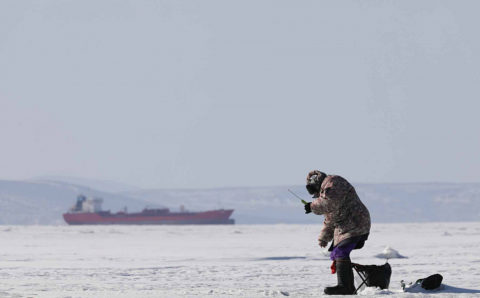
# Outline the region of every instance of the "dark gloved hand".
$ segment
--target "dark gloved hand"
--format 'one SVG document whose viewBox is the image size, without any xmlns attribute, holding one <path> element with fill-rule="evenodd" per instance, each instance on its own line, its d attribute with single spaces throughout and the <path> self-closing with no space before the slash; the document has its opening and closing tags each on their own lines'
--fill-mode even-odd
<svg viewBox="0 0 480 298">
<path fill-rule="evenodd" d="M 304 205 L 305 210 L 305 214 L 308 214 L 312 212 L 311 207 L 311 202 L 308 202 L 308 203 Z"/>
</svg>

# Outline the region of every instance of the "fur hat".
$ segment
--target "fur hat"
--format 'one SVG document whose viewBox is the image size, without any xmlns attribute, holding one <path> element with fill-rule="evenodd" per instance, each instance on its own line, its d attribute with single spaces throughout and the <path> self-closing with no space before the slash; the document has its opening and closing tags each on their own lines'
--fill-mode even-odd
<svg viewBox="0 0 480 298">
<path fill-rule="evenodd" d="M 327 176 L 326 174 L 318 170 L 314 170 L 310 172 L 309 172 L 307 176 L 306 182 L 306 186 L 308 193 L 317 197 L 320 192 L 320 191 L 322 183 Z"/>
</svg>

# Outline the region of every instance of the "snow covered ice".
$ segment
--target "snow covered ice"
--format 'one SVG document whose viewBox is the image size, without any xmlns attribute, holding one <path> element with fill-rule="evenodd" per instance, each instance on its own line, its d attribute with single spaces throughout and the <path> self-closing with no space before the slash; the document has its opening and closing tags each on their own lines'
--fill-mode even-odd
<svg viewBox="0 0 480 298">
<path fill-rule="evenodd" d="M 233 297 L 313 297 L 323 295 L 323 287 L 336 284 L 336 276 L 331 274 L 329 267 L 331 262 L 324 250 L 317 246 L 317 237 L 321 227 L 321 222 L 317 225 L 244 225 L 220 226 L 0 226 L 0 297 Z M 359 293 L 366 296 L 419 297 L 449 297 L 453 295 L 463 297 L 480 297 L 480 223 L 424 223 L 420 224 L 374 224 L 365 247 L 352 253 L 353 261 L 362 264 L 381 264 L 385 261 L 375 256 L 388 246 L 396 249 L 409 258 L 389 260 L 393 271 L 389 290 L 366 288 Z M 422 291 L 403 293 L 399 281 L 414 282 L 435 273 L 442 273 L 444 286 L 440 290 L 433 292 Z"/>
</svg>

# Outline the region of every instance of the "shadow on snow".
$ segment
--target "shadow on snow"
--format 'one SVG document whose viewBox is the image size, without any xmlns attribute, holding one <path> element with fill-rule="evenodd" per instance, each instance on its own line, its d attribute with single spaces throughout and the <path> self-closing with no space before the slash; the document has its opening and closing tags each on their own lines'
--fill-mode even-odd
<svg viewBox="0 0 480 298">
<path fill-rule="evenodd" d="M 280 261 L 285 260 L 302 259 L 306 259 L 306 257 L 296 256 L 283 256 L 279 257 L 268 257 L 256 259 L 256 261 Z"/>
<path fill-rule="evenodd" d="M 442 284 L 438 289 L 432 290 L 426 290 L 420 287 L 420 286 L 413 288 L 408 289 L 406 292 L 413 293 L 419 293 L 432 294 L 437 293 L 442 294 L 446 293 L 459 294 L 480 294 L 480 290 L 470 289 L 455 287 L 444 284 Z"/>
</svg>

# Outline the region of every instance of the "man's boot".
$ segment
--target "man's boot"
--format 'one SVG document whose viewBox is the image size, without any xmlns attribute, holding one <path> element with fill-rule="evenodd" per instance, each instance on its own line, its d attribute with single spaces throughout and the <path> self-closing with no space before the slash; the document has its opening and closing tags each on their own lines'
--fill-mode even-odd
<svg viewBox="0 0 480 298">
<path fill-rule="evenodd" d="M 354 279 L 351 261 L 350 260 L 336 259 L 336 270 L 338 285 L 333 287 L 329 287 L 325 288 L 324 293 L 328 295 L 351 295 L 355 293 Z"/>
</svg>

